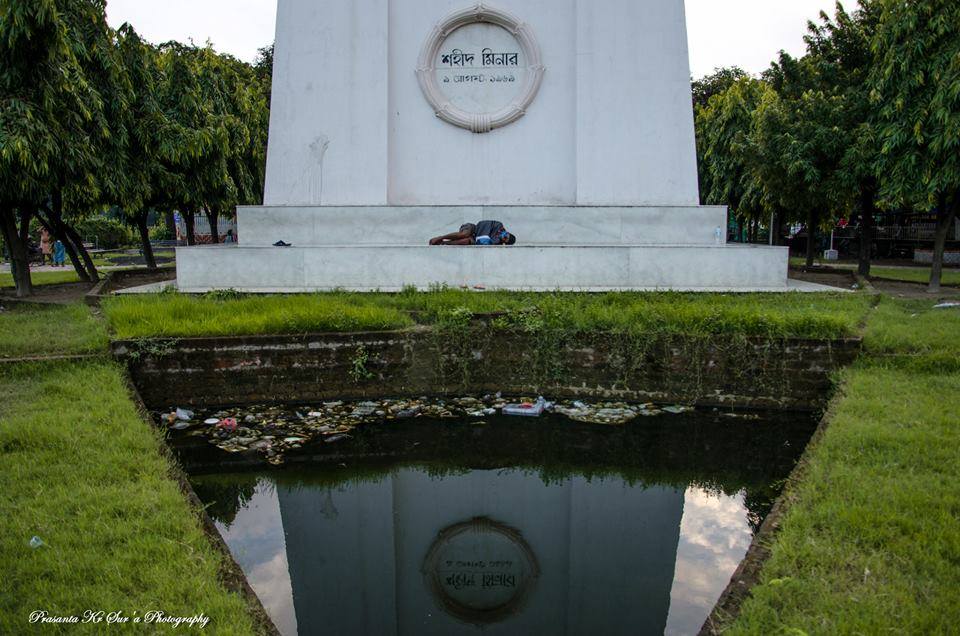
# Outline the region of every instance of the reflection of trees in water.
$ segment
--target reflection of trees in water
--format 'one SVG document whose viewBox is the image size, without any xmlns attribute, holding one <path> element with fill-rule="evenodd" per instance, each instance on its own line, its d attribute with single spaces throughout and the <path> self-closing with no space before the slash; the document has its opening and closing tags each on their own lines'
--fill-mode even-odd
<svg viewBox="0 0 960 636">
<path fill-rule="evenodd" d="M 195 492 L 206 507 L 207 512 L 214 521 L 224 524 L 229 528 L 235 519 L 238 512 L 251 501 L 258 487 L 259 478 L 255 475 L 232 474 L 234 475 L 205 476 L 195 479 L 192 484 Z"/>
<path fill-rule="evenodd" d="M 782 480 L 778 480 L 755 488 L 747 488 L 744 492 L 744 505 L 747 510 L 747 518 L 753 534 L 757 533 L 763 521 L 771 509 L 775 500 L 778 495 L 783 484 Z"/>
<path fill-rule="evenodd" d="M 572 423 L 550 415 L 531 422 L 527 418 L 489 417 L 481 427 L 473 420 L 439 424 L 426 418 L 356 429 L 351 444 L 338 449 L 340 453 L 355 453 L 358 459 L 347 465 L 326 463 L 289 467 L 279 473 L 271 473 L 259 487 L 327 488 L 321 513 L 330 519 L 337 515 L 329 490 L 383 479 L 402 465 L 418 465 L 436 479 L 473 470 L 512 468 L 537 473 L 546 485 L 562 484 L 572 478 L 593 480 L 622 479 L 631 487 L 672 486 L 683 490 L 693 485 L 707 492 L 732 496 L 743 491 L 751 529 L 758 529 L 817 424 L 812 414 L 772 413 L 759 420 L 733 419 L 700 411 L 645 421 L 641 419 L 620 427 Z M 258 478 L 249 472 L 194 478 L 195 489 L 213 519 L 230 526 L 239 510 L 249 502 L 258 486 Z"/>
<path fill-rule="evenodd" d="M 744 507 L 746 511 L 746 517 L 753 534 L 757 533 L 763 521 L 772 508 L 774 502 L 779 495 L 783 485 L 782 473 L 770 473 L 766 475 L 752 475 L 750 480 L 746 481 L 728 476 L 726 481 L 722 480 L 692 480 L 689 485 L 697 488 L 708 495 L 719 497 L 732 497 L 742 493 L 744 498 Z"/>
</svg>

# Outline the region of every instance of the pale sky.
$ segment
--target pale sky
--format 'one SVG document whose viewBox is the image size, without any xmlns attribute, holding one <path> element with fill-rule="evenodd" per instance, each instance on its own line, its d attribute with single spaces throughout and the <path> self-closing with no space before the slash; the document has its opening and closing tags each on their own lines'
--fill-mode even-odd
<svg viewBox="0 0 960 636">
<path fill-rule="evenodd" d="M 697 79 L 717 67 L 737 65 L 752 73 L 763 72 L 781 49 L 798 56 L 804 52 L 803 38 L 808 20 L 817 18 L 821 9 L 833 13 L 834 0 L 687 0 L 686 5 L 692 75 Z M 187 41 L 192 38 L 198 45 L 210 40 L 216 49 L 253 62 L 258 48 L 271 44 L 274 37 L 276 0 L 108 0 L 107 12 L 110 24 L 115 27 L 128 21 L 147 39 L 155 43 L 171 40 Z M 855 2 L 849 0 L 844 3 L 848 10 L 855 9 Z"/>
</svg>

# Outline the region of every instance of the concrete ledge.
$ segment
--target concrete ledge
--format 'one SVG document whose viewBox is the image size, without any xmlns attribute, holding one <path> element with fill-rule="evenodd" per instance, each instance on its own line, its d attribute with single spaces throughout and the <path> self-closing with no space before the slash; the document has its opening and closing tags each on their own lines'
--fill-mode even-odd
<svg viewBox="0 0 960 636">
<path fill-rule="evenodd" d="M 460 286 L 483 286 L 490 289 L 544 291 L 676 290 L 787 291 L 788 249 L 779 247 L 728 245 L 613 245 L 575 246 L 448 247 L 378 245 L 279 248 L 238 246 L 206 246 L 177 249 L 177 277 L 179 290 L 190 293 L 215 289 L 233 289 L 252 292 L 306 292 L 338 289 L 362 291 L 396 291 L 409 286 L 424 289 L 437 285 Z"/>
<path fill-rule="evenodd" d="M 675 207 L 499 206 L 370 206 L 315 207 L 297 206 L 252 206 L 238 208 L 238 237 L 243 246 L 270 246 L 281 240 L 298 246 L 341 245 L 425 245 L 431 237 L 457 231 L 463 223 L 489 219 L 501 220 L 517 238 L 520 245 L 556 245 L 659 244 L 714 245 L 716 227 L 726 228 L 728 210 L 722 206 Z"/>
</svg>

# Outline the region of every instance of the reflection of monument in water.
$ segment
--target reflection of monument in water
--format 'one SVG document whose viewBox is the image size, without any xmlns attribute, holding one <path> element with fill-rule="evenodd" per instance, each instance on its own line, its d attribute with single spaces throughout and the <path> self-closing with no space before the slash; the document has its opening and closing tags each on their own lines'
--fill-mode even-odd
<svg viewBox="0 0 960 636">
<path fill-rule="evenodd" d="M 477 618 L 443 609 L 445 592 L 432 586 L 430 569 L 441 532 L 479 517 L 518 531 L 520 543 L 494 530 L 439 543 L 443 574 L 468 574 L 500 562 L 502 569 L 487 581 L 499 601 L 513 597 L 504 574 L 517 576 L 516 585 L 529 584 L 528 594 L 510 611 L 481 627 L 489 634 L 662 634 L 667 620 L 684 500 L 684 489 L 656 486 L 636 489 L 615 478 L 587 480 L 578 477 L 547 485 L 536 475 L 514 471 L 475 471 L 438 480 L 414 469 L 402 469 L 378 482 L 358 484 L 330 493 L 281 484 L 277 486 L 299 634 L 447 634 L 480 632 Z M 537 576 L 522 580 L 517 554 L 523 551 L 526 545 L 536 561 Z M 492 597 L 482 591 L 472 597 L 461 589 L 456 601 L 483 604 Z"/>
<path fill-rule="evenodd" d="M 279 0 L 264 205 L 238 210 L 239 245 L 178 250 L 178 284 L 186 291 L 228 287 L 245 290 L 398 289 L 404 285 L 469 284 L 528 289 L 749 288 L 787 289 L 786 248 L 718 245 L 716 233 L 725 234 L 726 208 L 699 206 L 694 134 L 683 0 L 339 0 Z M 426 240 L 483 218 L 501 219 L 520 241 L 511 249 L 429 249 Z M 294 247 L 271 247 L 280 240 Z"/>
</svg>

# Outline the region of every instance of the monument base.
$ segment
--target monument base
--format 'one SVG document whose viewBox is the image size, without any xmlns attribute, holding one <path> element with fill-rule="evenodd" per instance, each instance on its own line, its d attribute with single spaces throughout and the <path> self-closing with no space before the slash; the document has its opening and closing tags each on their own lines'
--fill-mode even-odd
<svg viewBox="0 0 960 636">
<path fill-rule="evenodd" d="M 779 247 L 716 244 L 716 230 L 726 228 L 725 207 L 528 207 L 512 206 L 372 207 L 247 207 L 238 209 L 239 244 L 177 248 L 177 282 L 181 292 L 198 292 L 222 289 L 267 293 L 324 291 L 338 289 L 357 291 L 398 291 L 406 287 L 426 289 L 440 285 L 535 291 L 681 290 L 726 291 L 787 291 L 788 248 Z M 510 247 L 433 247 L 426 244 L 431 236 L 456 231 L 462 223 L 496 218 L 518 237 L 518 244 Z M 273 247 L 276 241 L 293 244 L 289 247 Z"/>
</svg>

